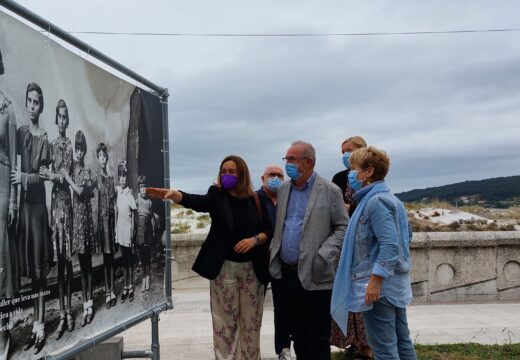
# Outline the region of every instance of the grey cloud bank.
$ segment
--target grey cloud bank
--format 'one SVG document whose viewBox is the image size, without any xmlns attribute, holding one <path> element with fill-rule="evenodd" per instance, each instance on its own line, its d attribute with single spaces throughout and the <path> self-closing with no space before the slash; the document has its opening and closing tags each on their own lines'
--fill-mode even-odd
<svg viewBox="0 0 520 360">
<path fill-rule="evenodd" d="M 520 32 L 444 35 L 286 38 L 231 38 L 78 36 L 83 40 L 172 91 L 170 102 L 171 174 L 172 186 L 191 192 L 203 192 L 215 179 L 221 159 L 231 153 L 243 156 L 248 163 L 256 185 L 265 165 L 281 161 L 290 142 L 299 138 L 312 142 L 317 150 L 317 171 L 329 178 L 342 168 L 339 146 L 344 137 L 362 134 L 369 143 L 388 151 L 393 163 L 387 180 L 395 192 L 467 180 L 520 174 L 519 116 L 520 110 Z M 326 2 L 305 1 L 244 3 L 237 1 L 201 2 L 156 1 L 149 8 L 136 1 L 89 2 L 88 6 L 61 1 L 44 2 L 20 1 L 24 5 L 67 30 L 103 30 L 110 31 L 275 33 L 280 32 L 363 32 L 501 28 L 518 27 L 519 4 L 515 2 L 417 2 Z"/>
</svg>

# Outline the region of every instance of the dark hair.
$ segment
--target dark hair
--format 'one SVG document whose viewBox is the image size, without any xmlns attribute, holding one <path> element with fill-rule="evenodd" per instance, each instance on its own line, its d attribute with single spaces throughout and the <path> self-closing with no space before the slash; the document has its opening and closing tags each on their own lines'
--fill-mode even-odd
<svg viewBox="0 0 520 360">
<path fill-rule="evenodd" d="M 26 91 L 26 104 L 27 106 L 28 94 L 28 93 L 32 91 L 36 91 L 37 92 L 39 96 L 40 108 L 40 115 L 43 111 L 44 107 L 44 102 L 43 93 L 41 87 L 37 84 L 33 82 L 32 82 L 28 84 Z"/>
<path fill-rule="evenodd" d="M 217 183 L 217 186 L 222 189 L 223 188 L 221 182 L 220 176 L 224 162 L 233 161 L 236 165 L 237 169 L 237 173 L 238 183 L 234 190 L 238 198 L 242 199 L 248 197 L 254 196 L 254 192 L 252 186 L 250 175 L 247 164 L 241 157 L 234 155 L 229 155 L 223 159 L 220 165 Z"/>
<path fill-rule="evenodd" d="M 147 180 L 146 176 L 142 175 L 141 174 L 138 178 L 138 186 L 141 185 L 145 185 L 147 184 Z"/>
<path fill-rule="evenodd" d="M 78 130 L 75 137 L 75 147 L 76 151 L 79 149 L 84 151 L 86 154 L 87 148 L 87 144 L 86 139 L 84 133 L 80 130 Z"/>
<path fill-rule="evenodd" d="M 96 155 L 99 159 L 99 153 L 102 152 L 104 153 L 107 159 L 107 161 L 109 157 L 106 145 L 102 142 L 98 144 L 96 150 Z"/>
<path fill-rule="evenodd" d="M 56 113 L 55 122 L 57 126 L 58 121 L 59 109 L 64 108 L 66 113 L 67 121 L 67 128 L 69 124 L 69 119 L 68 108 L 66 102 L 62 99 L 60 99 L 57 104 L 56 107 Z"/>
<path fill-rule="evenodd" d="M 118 175 L 119 177 L 123 176 L 127 176 L 128 172 L 127 168 L 127 164 L 126 161 L 122 161 L 118 166 Z"/>
</svg>

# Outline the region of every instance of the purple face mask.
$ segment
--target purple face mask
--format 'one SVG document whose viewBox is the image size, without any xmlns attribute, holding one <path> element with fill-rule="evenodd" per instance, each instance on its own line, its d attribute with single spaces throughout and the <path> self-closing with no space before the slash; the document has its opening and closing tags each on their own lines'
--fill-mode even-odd
<svg viewBox="0 0 520 360">
<path fill-rule="evenodd" d="M 234 188 L 235 188 L 238 183 L 238 179 L 237 176 L 228 174 L 221 175 L 221 179 L 220 177 L 221 183 L 222 185 L 225 190 L 230 190 Z"/>
</svg>

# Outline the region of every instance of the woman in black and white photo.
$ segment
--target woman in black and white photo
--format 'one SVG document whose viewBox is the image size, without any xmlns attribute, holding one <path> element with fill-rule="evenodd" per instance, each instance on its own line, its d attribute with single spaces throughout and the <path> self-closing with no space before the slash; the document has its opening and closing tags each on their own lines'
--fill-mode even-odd
<svg viewBox="0 0 520 360">
<path fill-rule="evenodd" d="M 63 173 L 72 174 L 73 154 L 71 141 L 66 135 L 66 131 L 69 125 L 69 117 L 68 108 L 64 100 L 60 99 L 57 104 L 55 122 L 59 131 L 58 137 L 51 142 L 50 147 L 52 163 L 52 170 L 42 166 L 40 170 L 40 176 L 44 179 L 52 182 L 51 209 L 51 227 L 55 246 L 58 269 L 58 292 L 60 311 L 60 321 L 56 333 L 57 340 L 62 337 L 66 329 L 70 332 L 74 327 L 74 321 L 71 312 L 71 302 L 73 271 L 72 262 L 72 219 L 72 200 L 69 186 L 64 177 Z"/>
<path fill-rule="evenodd" d="M 13 298 L 17 291 L 19 279 L 17 275 L 16 261 L 16 248 L 15 241 L 12 230 L 16 223 L 17 213 L 17 187 L 11 184 L 10 177 L 10 172 L 16 168 L 16 121 L 11 103 L 5 96 L 0 83 L 0 300 Z M 9 317 L 2 317 L 0 320 L 0 360 L 6 359 L 9 353 L 10 341 L 9 328 Z M 0 76 L 4 74 L 3 60 L 0 52 Z"/>
<path fill-rule="evenodd" d="M 93 306 L 92 265 L 92 257 L 94 233 L 91 202 L 93 195 L 93 183 L 90 169 L 86 168 L 85 163 L 85 157 L 87 150 L 87 144 L 85 134 L 80 130 L 76 133 L 75 140 L 75 147 L 76 159 L 73 164 L 73 178 L 67 172 L 63 172 L 66 181 L 71 187 L 73 191 L 73 228 L 72 251 L 78 255 L 81 273 L 83 307 L 82 326 L 84 326 L 92 321 L 94 314 Z"/>
<path fill-rule="evenodd" d="M 17 130 L 17 151 L 21 158 L 21 169 L 11 171 L 11 181 L 13 185 L 21 184 L 17 243 L 21 275 L 32 279 L 32 294 L 40 294 L 34 301 L 33 330 L 23 350 L 29 350 L 34 344 L 34 354 L 39 353 L 44 346 L 46 337 L 44 325 L 46 278 L 53 261 L 53 248 L 49 228 L 44 181 L 39 175 L 39 171 L 42 166 L 48 167 L 51 161 L 50 148 L 46 131 L 40 125 L 40 115 L 44 108 L 44 99 L 41 87 L 35 83 L 29 83 L 26 90 L 26 106 L 30 119 L 30 124 L 22 126 Z"/>
</svg>

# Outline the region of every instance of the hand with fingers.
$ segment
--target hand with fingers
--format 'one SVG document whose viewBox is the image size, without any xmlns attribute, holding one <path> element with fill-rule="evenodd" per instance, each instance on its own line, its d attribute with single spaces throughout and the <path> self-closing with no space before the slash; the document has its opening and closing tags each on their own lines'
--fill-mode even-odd
<svg viewBox="0 0 520 360">
<path fill-rule="evenodd" d="M 257 241 L 255 237 L 249 237 L 251 238 L 246 238 L 237 243 L 234 248 L 234 251 L 239 254 L 248 252 L 249 251 L 257 245 Z"/>
<path fill-rule="evenodd" d="M 365 295 L 365 302 L 368 306 L 369 305 L 379 300 L 381 296 L 381 285 L 383 278 L 379 276 L 372 274 L 368 283 Z"/>
<path fill-rule="evenodd" d="M 171 200 L 175 202 L 180 202 L 182 198 L 182 194 L 178 191 L 174 189 L 156 188 L 148 187 L 150 188 L 146 188 L 146 192 L 149 197 L 158 199 L 167 200 Z"/>
</svg>

